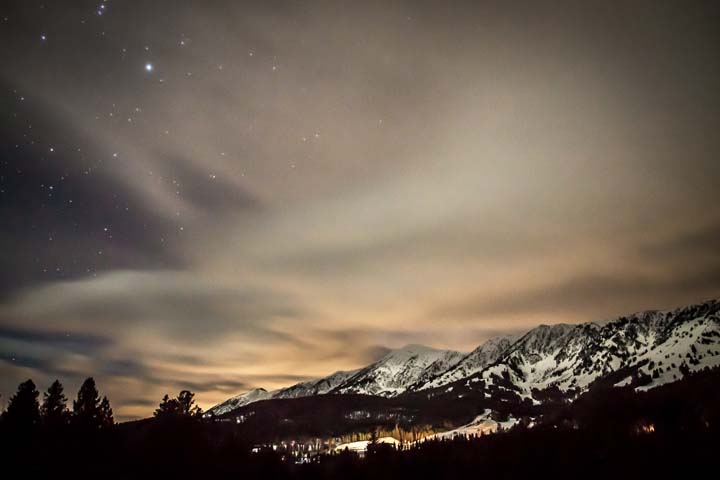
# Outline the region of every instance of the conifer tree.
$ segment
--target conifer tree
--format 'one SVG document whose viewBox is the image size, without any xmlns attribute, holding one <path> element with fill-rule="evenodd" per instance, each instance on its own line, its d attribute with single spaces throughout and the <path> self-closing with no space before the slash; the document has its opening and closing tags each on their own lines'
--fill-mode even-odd
<svg viewBox="0 0 720 480">
<path fill-rule="evenodd" d="M 29 430 L 38 422 L 40 418 L 38 398 L 39 393 L 33 381 L 29 379 L 19 385 L 17 393 L 10 398 L 9 404 L 7 410 L 2 414 L 3 422 L 12 428 L 24 430 Z"/>
<path fill-rule="evenodd" d="M 177 415 L 178 409 L 178 403 L 176 399 L 170 399 L 166 393 L 154 413 L 154 417 L 161 418 L 171 417 Z"/>
<path fill-rule="evenodd" d="M 179 410 L 179 414 L 185 416 L 195 416 L 199 415 L 201 411 L 199 407 L 195 406 L 194 398 L 195 394 L 188 390 L 182 390 L 177 397 L 177 401 Z"/>
<path fill-rule="evenodd" d="M 199 407 L 195 405 L 194 398 L 194 393 L 188 390 L 182 390 L 176 398 L 171 398 L 166 394 L 163 398 L 158 407 L 154 413 L 154 416 L 158 418 L 164 418 L 171 417 L 175 418 L 180 417 L 185 417 L 200 416 L 202 411 Z"/>
<path fill-rule="evenodd" d="M 93 378 L 89 377 L 83 383 L 79 390 L 77 398 L 73 403 L 73 419 L 76 425 L 84 428 L 97 429 L 101 427 L 100 402 L 98 392 Z"/>
<path fill-rule="evenodd" d="M 59 380 L 55 380 L 44 394 L 44 400 L 40 411 L 43 423 L 48 426 L 56 427 L 64 424 L 67 422 L 69 414 L 67 407 L 67 399 L 63 391 L 63 387 Z"/>
<path fill-rule="evenodd" d="M 114 420 L 113 411 L 110 405 L 109 401 L 105 395 L 102 399 L 99 406 L 100 416 L 100 426 L 105 429 L 113 427 L 115 423 Z"/>
</svg>

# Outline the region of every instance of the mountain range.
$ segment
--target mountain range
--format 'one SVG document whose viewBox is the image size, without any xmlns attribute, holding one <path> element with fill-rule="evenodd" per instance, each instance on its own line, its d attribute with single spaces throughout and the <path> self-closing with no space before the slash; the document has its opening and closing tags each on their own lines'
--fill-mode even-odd
<svg viewBox="0 0 720 480">
<path fill-rule="evenodd" d="M 207 413 L 220 416 L 257 401 L 331 395 L 356 394 L 390 398 L 410 395 L 430 397 L 456 395 L 460 398 L 470 391 L 483 394 L 487 398 L 511 394 L 538 404 L 550 394 L 571 400 L 597 382 L 620 386 L 632 385 L 637 390 L 645 390 L 681 379 L 689 372 L 720 366 L 720 300 L 709 301 L 668 311 L 646 311 L 625 316 L 603 323 L 541 325 L 520 336 L 501 336 L 489 339 L 470 353 L 436 349 L 420 345 L 409 345 L 392 351 L 372 364 L 357 370 L 336 372 L 328 376 L 269 392 L 261 388 L 240 394 L 210 409 Z"/>
</svg>

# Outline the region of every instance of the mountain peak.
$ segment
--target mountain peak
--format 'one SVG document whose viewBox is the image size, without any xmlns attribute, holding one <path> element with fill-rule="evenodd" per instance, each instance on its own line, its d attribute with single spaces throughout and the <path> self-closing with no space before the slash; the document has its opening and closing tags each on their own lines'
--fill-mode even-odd
<svg viewBox="0 0 720 480">
<path fill-rule="evenodd" d="M 456 363 L 444 371 L 438 372 L 435 376 L 426 378 L 412 387 L 417 390 L 423 390 L 437 387 L 451 383 L 479 372 L 486 367 L 496 361 L 511 347 L 518 337 L 517 335 L 502 335 L 490 338 L 471 352 L 465 355 Z"/>
<path fill-rule="evenodd" d="M 248 404 L 271 398 L 271 393 L 263 388 L 255 388 L 246 392 L 231 398 L 211 408 L 208 413 L 216 415 L 221 415 Z"/>
<path fill-rule="evenodd" d="M 404 392 L 410 386 L 430 375 L 434 375 L 449 368 L 462 358 L 463 354 L 459 352 L 448 350 L 441 350 L 418 344 L 410 344 L 401 348 L 393 350 L 379 360 L 361 370 L 343 384 L 333 389 L 331 393 L 361 394 L 378 395 L 392 397 Z"/>
</svg>

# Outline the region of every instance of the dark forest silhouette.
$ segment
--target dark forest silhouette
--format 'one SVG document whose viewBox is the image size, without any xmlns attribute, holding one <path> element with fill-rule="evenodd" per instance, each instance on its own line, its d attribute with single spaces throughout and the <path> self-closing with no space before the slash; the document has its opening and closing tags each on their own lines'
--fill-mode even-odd
<svg viewBox="0 0 720 480">
<path fill-rule="evenodd" d="M 88 432 L 108 430 L 115 425 L 112 408 L 107 397 L 100 398 L 94 379 L 90 377 L 83 382 L 73 403 L 72 411 L 68 409 L 67 402 L 63 387 L 59 380 L 55 380 L 44 394 L 42 404 L 38 403 L 39 393 L 33 381 L 29 379 L 19 385 L 17 393 L 10 398 L 7 409 L 2 415 L 1 423 L 4 434 L 8 433 L 27 436 L 37 433 L 49 433 L 56 430 L 73 429 Z"/>
<path fill-rule="evenodd" d="M 631 388 L 596 387 L 572 403 L 560 402 L 531 428 L 526 421 L 509 431 L 485 436 L 421 442 L 400 449 L 377 442 L 377 433 L 373 434 L 365 459 L 347 451 L 331 455 L 319 455 L 309 464 L 295 464 L 292 458 L 270 448 L 253 449 L 255 439 L 232 423 L 203 417 L 191 391 L 183 390 L 175 397 L 164 396 L 151 419 L 116 425 L 108 398 L 101 397 L 92 378 L 85 380 L 70 408 L 61 383 L 56 380 L 41 397 L 32 379 L 21 383 L 0 420 L 0 448 L 5 472 L 24 472 L 24 476 L 71 474 L 76 478 L 298 478 L 302 479 L 419 478 L 521 478 L 530 476 L 544 478 L 675 478 L 714 468 L 720 445 L 720 370 L 714 369 L 689 375 L 680 381 L 640 393 Z"/>
</svg>

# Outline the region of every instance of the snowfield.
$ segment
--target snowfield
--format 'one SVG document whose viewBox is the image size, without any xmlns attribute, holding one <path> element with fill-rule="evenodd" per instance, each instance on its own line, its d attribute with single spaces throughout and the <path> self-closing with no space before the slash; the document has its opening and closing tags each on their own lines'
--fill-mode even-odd
<svg viewBox="0 0 720 480">
<path fill-rule="evenodd" d="M 482 414 L 478 416 L 471 422 L 465 425 L 452 430 L 438 433 L 426 437 L 420 441 L 447 439 L 452 439 L 456 437 L 463 436 L 467 437 L 474 436 L 479 436 L 497 432 L 499 429 L 507 430 L 515 426 L 519 420 L 509 416 L 508 420 L 499 422 L 491 418 L 492 413 L 488 408 Z"/>
<path fill-rule="evenodd" d="M 370 443 L 367 439 L 363 441 L 359 441 L 347 443 L 340 444 L 335 447 L 335 452 L 341 452 L 347 449 L 352 452 L 359 453 L 367 451 L 367 448 Z M 377 440 L 377 443 L 386 444 L 390 444 L 396 446 L 400 445 L 401 442 L 393 437 L 382 437 Z"/>
</svg>

